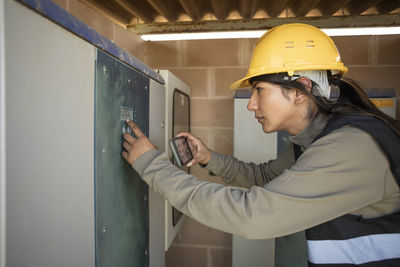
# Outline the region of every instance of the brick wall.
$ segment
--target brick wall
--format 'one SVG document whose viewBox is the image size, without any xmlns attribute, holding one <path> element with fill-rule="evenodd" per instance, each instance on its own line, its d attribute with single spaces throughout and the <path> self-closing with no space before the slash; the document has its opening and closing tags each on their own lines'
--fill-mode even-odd
<svg viewBox="0 0 400 267">
<path fill-rule="evenodd" d="M 333 39 L 341 53 L 342 59 L 343 61 L 349 69 L 347 76 L 360 82 L 367 88 L 394 88 L 396 92 L 397 102 L 397 108 L 396 117 L 400 119 L 400 54 L 395 51 L 400 45 L 400 35 L 383 35 L 381 36 L 369 36 L 347 37 L 333 37 Z"/>
<path fill-rule="evenodd" d="M 142 61 L 143 59 L 143 51 L 142 51 L 144 42 L 142 39 L 133 33 L 119 26 L 114 23 L 91 8 L 87 6 L 78 0 L 53 0 L 55 3 L 72 14 L 73 15 L 104 36 L 115 43 L 120 47 L 138 59 Z"/>
<path fill-rule="evenodd" d="M 76 0 L 54 0 L 61 6 L 127 51 L 153 68 L 169 69 L 185 82 L 192 88 L 191 111 L 191 120 L 192 132 L 203 140 L 211 149 L 228 154 L 233 154 L 233 92 L 228 90 L 229 84 L 240 78 L 245 74 L 256 39 L 211 40 L 191 41 L 143 42 L 140 38 L 116 25 L 99 14 Z M 396 52 L 400 44 L 400 35 L 386 36 L 334 37 L 334 41 L 341 53 L 343 61 L 350 70 L 347 76 L 357 80 L 369 88 L 384 88 L 391 87 L 396 89 L 397 101 L 397 118 L 400 118 L 400 53 Z M 188 218 L 167 254 L 167 267 L 195 266 L 208 267 L 220 267 L 231 266 L 232 250 L 232 236 L 200 224 Z M 219 177 L 212 176 L 205 170 L 195 166 L 191 169 L 193 174 L 200 178 L 214 182 L 223 183 Z"/>
</svg>

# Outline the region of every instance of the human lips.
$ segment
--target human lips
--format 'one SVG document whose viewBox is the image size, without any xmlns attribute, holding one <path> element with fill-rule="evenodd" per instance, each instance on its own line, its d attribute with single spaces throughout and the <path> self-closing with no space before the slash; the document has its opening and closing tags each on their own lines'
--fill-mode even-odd
<svg viewBox="0 0 400 267">
<path fill-rule="evenodd" d="M 256 115 L 255 118 L 259 121 L 257 122 L 261 122 L 265 119 L 263 118 L 265 117 L 261 116 Z"/>
</svg>

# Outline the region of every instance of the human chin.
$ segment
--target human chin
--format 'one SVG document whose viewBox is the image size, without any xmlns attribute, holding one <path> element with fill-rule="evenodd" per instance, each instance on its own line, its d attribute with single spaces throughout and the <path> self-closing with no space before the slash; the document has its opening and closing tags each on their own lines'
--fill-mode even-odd
<svg viewBox="0 0 400 267">
<path fill-rule="evenodd" d="M 263 131 L 266 133 L 271 133 L 277 131 L 272 127 L 270 126 L 272 125 L 269 125 L 264 122 L 262 125 Z"/>
</svg>

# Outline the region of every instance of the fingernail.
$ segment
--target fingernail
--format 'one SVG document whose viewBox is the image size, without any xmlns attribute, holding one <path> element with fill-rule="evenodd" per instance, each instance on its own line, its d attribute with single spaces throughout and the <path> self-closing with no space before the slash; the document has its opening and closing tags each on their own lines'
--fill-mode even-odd
<svg viewBox="0 0 400 267">
<path fill-rule="evenodd" d="M 191 162 L 187 164 L 187 167 L 191 167 L 192 166 L 192 162 Z"/>
</svg>

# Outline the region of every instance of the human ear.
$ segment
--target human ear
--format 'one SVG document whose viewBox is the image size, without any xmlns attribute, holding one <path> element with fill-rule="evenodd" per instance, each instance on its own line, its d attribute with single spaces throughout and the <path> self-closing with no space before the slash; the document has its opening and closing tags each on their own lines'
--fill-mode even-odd
<svg viewBox="0 0 400 267">
<path fill-rule="evenodd" d="M 301 84 L 302 84 L 309 94 L 311 92 L 312 84 L 311 80 L 305 77 L 301 77 L 295 81 Z M 299 89 L 296 89 L 295 102 L 295 103 L 299 104 L 303 102 L 307 97 L 307 94 Z"/>
<path fill-rule="evenodd" d="M 309 93 L 311 92 L 312 84 L 311 80 L 305 77 L 301 77 L 297 79 L 296 78 L 296 82 L 298 82 L 302 84 L 306 89 Z"/>
</svg>

